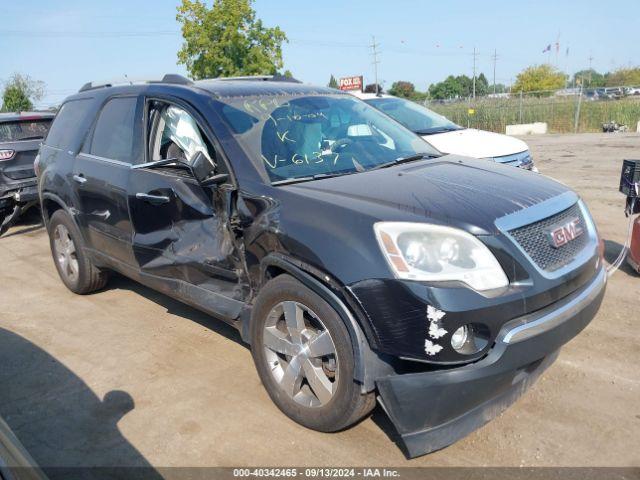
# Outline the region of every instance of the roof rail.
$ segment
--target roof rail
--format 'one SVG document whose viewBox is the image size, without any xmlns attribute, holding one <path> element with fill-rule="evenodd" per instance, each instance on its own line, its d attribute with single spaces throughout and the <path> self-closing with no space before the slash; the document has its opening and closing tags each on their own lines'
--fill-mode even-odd
<svg viewBox="0 0 640 480">
<path fill-rule="evenodd" d="M 95 82 L 87 82 L 80 88 L 79 92 L 82 92 L 99 88 L 110 87 L 113 85 L 111 83 L 95 84 L 93 83 Z"/>
<path fill-rule="evenodd" d="M 262 75 L 246 76 L 224 77 L 219 77 L 214 80 L 227 81 L 266 81 L 281 82 L 298 83 L 302 83 L 301 81 L 296 79 L 292 77 L 288 77 L 280 74 L 273 75 Z"/>
<path fill-rule="evenodd" d="M 122 85 L 138 83 L 164 83 L 184 85 L 192 85 L 193 81 L 179 74 L 166 74 L 159 80 L 153 80 L 133 81 L 125 78 L 121 81 L 115 82 L 105 82 L 101 83 L 97 82 L 87 82 L 80 88 L 79 92 L 82 92 L 95 89 L 111 87 L 115 85 Z"/>
<path fill-rule="evenodd" d="M 166 83 L 186 85 L 191 85 L 195 82 L 181 75 L 177 74 L 165 74 L 162 79 L 160 83 Z"/>
</svg>

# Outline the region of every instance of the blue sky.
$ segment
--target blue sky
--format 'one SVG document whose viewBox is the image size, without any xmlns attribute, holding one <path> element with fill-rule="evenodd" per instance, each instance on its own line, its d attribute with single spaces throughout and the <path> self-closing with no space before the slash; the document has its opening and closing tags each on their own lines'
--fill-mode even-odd
<svg viewBox="0 0 640 480">
<path fill-rule="evenodd" d="M 279 25 L 291 40 L 284 48 L 285 66 L 304 82 L 326 84 L 331 73 L 337 77 L 363 74 L 367 83 L 374 81 L 370 44 L 374 34 L 380 46 L 379 78 L 387 88 L 395 80 L 410 80 L 421 90 L 451 73 L 472 75 L 474 45 L 478 51 L 477 68 L 492 81 L 493 69 L 491 55 L 497 50 L 497 82 L 509 84 L 522 68 L 535 63 L 556 62 L 555 43 L 559 35 L 558 67 L 571 72 L 587 66 L 592 55 L 594 69 L 605 70 L 639 64 L 636 33 L 640 14 L 632 4 L 605 7 L 601 0 L 564 1 L 421 1 L 417 0 L 351 1 L 256 0 L 255 9 L 267 26 Z M 47 83 L 47 96 L 40 102 L 42 107 L 58 103 L 87 81 L 120 78 L 156 78 L 167 72 L 186 73 L 184 67 L 177 64 L 176 54 L 181 44 L 179 26 L 175 20 L 177 0 L 114 0 L 99 2 L 80 0 L 0 0 L 0 50 L 2 54 L 1 80 L 18 71 Z M 552 44 L 551 57 L 541 52 L 548 44 Z"/>
</svg>

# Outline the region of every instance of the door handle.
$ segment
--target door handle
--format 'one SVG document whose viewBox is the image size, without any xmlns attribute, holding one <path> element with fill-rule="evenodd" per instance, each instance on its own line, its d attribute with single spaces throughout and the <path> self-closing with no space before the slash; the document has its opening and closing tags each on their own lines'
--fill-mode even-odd
<svg viewBox="0 0 640 480">
<path fill-rule="evenodd" d="M 159 195 L 155 195 L 144 193 L 136 193 L 136 198 L 139 200 L 145 201 L 153 205 L 159 205 L 169 203 L 170 199 L 168 196 Z"/>
<path fill-rule="evenodd" d="M 84 184 L 87 180 L 82 174 L 75 174 L 77 175 L 73 175 L 73 180 L 78 183 L 80 184 Z"/>
</svg>

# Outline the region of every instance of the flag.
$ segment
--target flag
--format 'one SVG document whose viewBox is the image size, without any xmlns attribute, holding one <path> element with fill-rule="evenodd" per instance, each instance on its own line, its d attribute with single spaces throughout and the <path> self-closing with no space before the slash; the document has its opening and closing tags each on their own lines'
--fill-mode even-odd
<svg viewBox="0 0 640 480">
<path fill-rule="evenodd" d="M 565 55 L 568 56 L 569 56 L 569 46 L 568 48 L 567 46 Z"/>
<path fill-rule="evenodd" d="M 555 45 L 556 47 L 556 53 L 559 53 L 560 47 L 559 41 L 558 43 L 557 41 Z"/>
<path fill-rule="evenodd" d="M 544 53 L 549 52 L 551 49 L 551 44 L 550 44 L 541 52 Z"/>
</svg>

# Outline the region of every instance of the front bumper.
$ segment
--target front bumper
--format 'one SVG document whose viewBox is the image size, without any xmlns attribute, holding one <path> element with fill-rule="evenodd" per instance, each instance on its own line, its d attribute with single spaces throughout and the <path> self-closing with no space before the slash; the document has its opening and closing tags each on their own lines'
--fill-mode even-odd
<svg viewBox="0 0 640 480">
<path fill-rule="evenodd" d="M 503 326 L 493 347 L 486 357 L 476 363 L 457 368 L 421 373 L 385 376 L 376 381 L 380 402 L 399 434 L 407 456 L 414 457 L 446 447 L 494 418 L 521 396 L 538 377 L 556 358 L 560 348 L 582 330 L 590 322 L 597 312 L 604 296 L 606 280 L 605 270 L 601 267 L 594 279 L 585 287 L 551 306 L 511 321 Z"/>
</svg>

